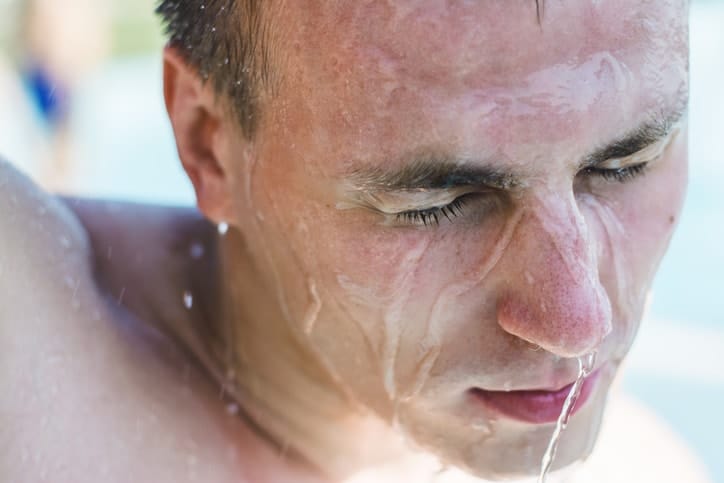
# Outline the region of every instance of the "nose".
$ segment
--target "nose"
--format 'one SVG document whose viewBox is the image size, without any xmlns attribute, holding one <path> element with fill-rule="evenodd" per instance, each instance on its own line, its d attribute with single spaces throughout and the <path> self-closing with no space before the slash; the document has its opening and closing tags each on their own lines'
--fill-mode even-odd
<svg viewBox="0 0 724 483">
<path fill-rule="evenodd" d="M 566 200 L 553 197 L 547 200 L 539 200 L 521 214 L 501 266 L 505 283 L 497 301 L 497 317 L 499 325 L 507 332 L 562 357 L 577 357 L 593 351 L 611 331 L 611 304 L 599 278 L 596 239 L 592 235 L 574 199 Z"/>
</svg>

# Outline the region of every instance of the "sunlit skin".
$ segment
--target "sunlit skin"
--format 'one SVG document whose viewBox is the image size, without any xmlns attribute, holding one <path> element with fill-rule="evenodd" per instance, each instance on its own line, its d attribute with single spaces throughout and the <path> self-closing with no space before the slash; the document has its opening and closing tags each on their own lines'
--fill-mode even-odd
<svg viewBox="0 0 724 483">
<path fill-rule="evenodd" d="M 575 381 L 579 356 L 597 351 L 597 376 L 591 398 L 574 414 L 555 465 L 566 465 L 592 451 L 610 383 L 638 328 L 650 283 L 680 214 L 687 179 L 686 110 L 688 88 L 687 1 L 645 2 L 624 0 L 597 2 L 547 2 L 539 25 L 532 2 L 337 2 L 335 6 L 296 1 L 274 11 L 274 62 L 279 84 L 263 101 L 260 129 L 252 142 L 245 140 L 229 115 L 202 136 L 183 117 L 183 64 L 171 48 L 167 52 L 166 96 L 182 159 L 196 187 L 200 209 L 213 220 L 233 226 L 221 247 L 227 281 L 223 318 L 232 335 L 214 349 L 217 374 L 232 371 L 237 398 L 269 438 L 336 477 L 348 475 L 384 457 L 369 450 L 364 428 L 372 424 L 376 447 L 388 458 L 401 433 L 411 445 L 478 476 L 497 478 L 536 472 L 553 425 L 515 422 L 473 401 L 473 391 L 558 390 Z M 458 179 L 446 186 L 406 189 L 375 182 L 422 161 L 496 171 L 506 182 L 494 187 Z M 660 130 L 646 145 L 620 156 L 611 146 L 652 125 Z"/>
</svg>

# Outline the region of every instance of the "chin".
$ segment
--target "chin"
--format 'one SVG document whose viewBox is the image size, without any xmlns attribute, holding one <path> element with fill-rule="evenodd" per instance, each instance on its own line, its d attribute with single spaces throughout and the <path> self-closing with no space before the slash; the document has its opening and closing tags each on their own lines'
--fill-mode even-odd
<svg viewBox="0 0 724 483">
<path fill-rule="evenodd" d="M 491 480 L 502 480 L 539 475 L 542 458 L 548 446 L 555 424 L 546 424 L 531 428 L 531 425 L 508 421 L 499 421 L 494 425 L 496 429 L 490 438 L 459 453 L 462 457 L 457 464 L 463 470 L 475 476 Z M 591 407 L 590 411 L 580 412 L 573 417 L 562 435 L 553 466 L 553 470 L 561 469 L 587 458 L 593 450 L 600 430 L 603 411 L 603 407 L 597 408 Z"/>
<path fill-rule="evenodd" d="M 503 417 L 490 416 L 484 424 L 474 427 L 469 424 L 469 419 L 446 416 L 434 416 L 432 412 L 416 410 L 412 405 L 399 413 L 401 428 L 416 447 L 433 454 L 446 466 L 453 466 L 476 477 L 497 481 L 538 475 L 542 458 L 547 448 L 556 423 L 535 424 L 523 422 Z M 567 427 L 562 434 L 553 466 L 554 471 L 586 459 L 593 451 L 601 426 L 611 377 L 605 377 L 588 400 L 571 418 Z"/>
</svg>

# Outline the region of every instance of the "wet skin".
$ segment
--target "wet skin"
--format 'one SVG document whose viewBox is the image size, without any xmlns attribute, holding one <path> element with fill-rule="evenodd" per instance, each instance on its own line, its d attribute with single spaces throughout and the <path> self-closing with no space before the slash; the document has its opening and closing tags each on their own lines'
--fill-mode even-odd
<svg viewBox="0 0 724 483">
<path fill-rule="evenodd" d="M 127 247 L 130 254 L 154 245 L 175 247 L 178 256 L 158 262 L 159 271 L 142 264 L 115 286 L 112 275 L 129 268 L 128 256 L 104 269 L 109 275 L 97 290 L 88 258 L 103 259 L 109 242 L 120 243 L 125 229 L 144 217 L 110 229 L 76 207 L 82 228 L 63 207 L 57 225 L 72 227 L 71 246 L 57 248 L 60 235 L 47 222 L 19 240 L 15 251 L 5 242 L 3 253 L 44 253 L 54 246 L 56 265 L 19 262 L 36 294 L 49 294 L 47 303 L 9 304 L 4 312 L 34 325 L 26 344 L 42 355 L 61 342 L 73 348 L 71 362 L 92 372 L 54 373 L 65 365 L 39 363 L 52 380 L 62 380 L 87 403 L 104 409 L 98 419 L 80 418 L 50 402 L 37 405 L 59 411 L 58 422 L 81 421 L 105 454 L 117 456 L 112 476 L 140 458 L 131 425 L 153 404 L 161 422 L 141 425 L 147 435 L 156 428 L 179 429 L 169 441 L 203 441 L 191 455 L 230 481 L 241 474 L 250 481 L 300 481 L 294 461 L 310 462 L 316 476 L 336 481 L 382 464 L 402 467 L 421 458 L 411 446 L 477 476 L 501 477 L 536 472 L 553 425 L 514 420 L 475 400 L 475 391 L 558 390 L 574 381 L 578 357 L 596 349 L 598 376 L 589 398 L 572 419 L 559 451 L 558 467 L 586 455 L 592 449 L 611 379 L 635 336 L 651 280 L 678 218 L 686 183 L 687 24 L 685 2 L 547 2 L 541 25 L 537 24 L 533 2 L 396 2 L 290 3 L 273 14 L 277 90 L 264 99 L 259 132 L 251 142 L 244 139 L 232 115 L 171 48 L 166 53 L 166 99 L 183 162 L 197 190 L 200 210 L 211 220 L 232 225 L 202 270 L 189 269 L 188 248 L 199 235 L 215 241 L 207 226 L 183 240 L 165 243 L 153 227 L 173 232 L 184 223 L 163 224 L 154 216 L 138 232 L 141 243 Z M 117 335 L 113 323 L 132 326 L 127 318 L 156 326 L 190 349 L 242 408 L 246 424 L 229 424 L 215 388 L 195 369 L 188 385 L 176 371 L 183 357 L 158 356 L 164 343 L 144 345 Z M 639 154 L 615 145 L 644 126 L 661 128 Z M 186 468 L 187 450 L 163 444 L 177 464 L 155 466 L 148 481 L 160 481 L 165 468 Z M 25 312 L 30 304 L 69 319 L 62 332 Z M 17 382 L 44 401 L 58 400 L 36 376 Z M 45 288 L 42 282 L 78 272 L 84 285 Z M 129 290 L 122 315 L 116 302 L 120 286 L 150 288 L 135 299 Z M 105 446 L 104 421 L 110 421 L 124 452 Z M 31 198 L 23 215 L 14 207 L 3 223 L 34 216 L 37 199 Z M 259 465 L 254 449 L 285 456 Z M 193 286 L 193 311 L 184 311 L 181 295 Z M 83 240 L 83 231 L 107 234 L 108 243 Z M 10 300 L 22 300 L 22 283 L 9 286 Z M 30 422 L 21 434 L 48 433 Z M 80 295 L 84 314 L 67 305 Z M 192 392 L 180 398 L 176 390 L 189 386 Z M 134 375 L 107 382 L 108 374 Z M 17 407 L 33 406 L 19 396 Z M 262 476 L 243 472 L 261 467 Z"/>
<path fill-rule="evenodd" d="M 655 6 L 633 1 L 549 3 L 540 26 L 529 1 L 496 5 L 474 2 L 414 2 L 289 6 L 271 15 L 282 27 L 275 39 L 278 88 L 266 99 L 256 140 L 247 142 L 224 123 L 216 127 L 207 151 L 183 147 L 184 122 L 175 122 L 181 155 L 196 184 L 201 209 L 212 219 L 228 221 L 234 229 L 222 247 L 231 289 L 226 302 L 229 325 L 237 328 L 219 366 L 234 366 L 239 394 L 245 394 L 248 411 L 276 440 L 285 442 L 333 475 L 353 471 L 353 457 L 330 461 L 329 455 L 357 454 L 356 442 L 325 433 L 330 412 L 350 421 L 380 418 L 414 444 L 476 475 L 497 477 L 536 472 L 552 426 L 512 420 L 471 397 L 475 391 L 559 390 L 576 379 L 577 357 L 596 350 L 598 377 L 589 399 L 572 419 L 556 464 L 568 464 L 592 451 L 610 382 L 635 336 L 651 281 L 678 219 L 687 180 L 685 114 L 688 87 L 686 2 L 672 1 Z M 294 340 L 282 350 L 255 341 Z M 173 100 L 184 97 L 166 85 L 174 120 Z M 182 69 L 169 51 L 167 70 Z M 312 394 L 320 403 L 310 403 L 298 394 Z M 197 162 L 202 151 L 214 164 Z"/>
<path fill-rule="evenodd" d="M 195 351 L 203 362 L 203 341 L 188 329 L 200 334 L 213 318 L 216 274 L 218 270 L 216 231 L 193 210 L 88 200 L 64 202 L 40 190 L 5 163 L 0 162 L 2 246 L 0 261 L 3 300 L 0 321 L 3 362 L 0 369 L 2 419 L 0 473 L 6 481 L 103 482 L 301 482 L 318 483 L 334 481 L 306 463 L 288 447 L 275 446 L 230 403 L 227 395 L 183 348 Z M 641 481 L 663 483 L 708 481 L 686 448 L 649 413 L 619 395 L 613 396 L 596 452 L 576 481 L 597 482 Z M 449 471 L 441 477 L 433 460 L 401 459 L 399 453 L 390 453 L 386 466 L 367 466 L 344 483 L 427 481 L 434 476 L 440 483 L 472 481 L 459 472 Z M 383 442 L 371 432 L 349 432 L 346 420 L 330 412 L 325 427 L 355 440 L 362 449 L 379 448 Z M 195 301 L 191 310 L 184 308 L 182 294 L 192 289 Z"/>
</svg>

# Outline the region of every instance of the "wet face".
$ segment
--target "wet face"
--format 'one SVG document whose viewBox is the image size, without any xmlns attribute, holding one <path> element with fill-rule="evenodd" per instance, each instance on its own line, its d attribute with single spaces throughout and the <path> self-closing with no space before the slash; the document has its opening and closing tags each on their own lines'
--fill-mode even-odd
<svg viewBox="0 0 724 483">
<path fill-rule="evenodd" d="M 536 471 L 562 402 L 558 392 L 576 379 L 579 357 L 597 351 L 596 367 L 559 450 L 559 464 L 567 464 L 591 451 L 613 374 L 635 336 L 651 281 L 678 218 L 686 185 L 687 3 L 610 0 L 546 2 L 541 25 L 537 23 L 534 2 L 342 2 L 322 6 L 290 4 L 274 18 L 283 32 L 278 67 L 283 74 L 278 96 L 267 106 L 254 148 L 237 145 L 230 155 L 240 158 L 235 216 L 264 284 L 281 308 L 288 326 L 358 405 L 397 425 L 412 443 L 480 476 L 503 476 Z"/>
</svg>

